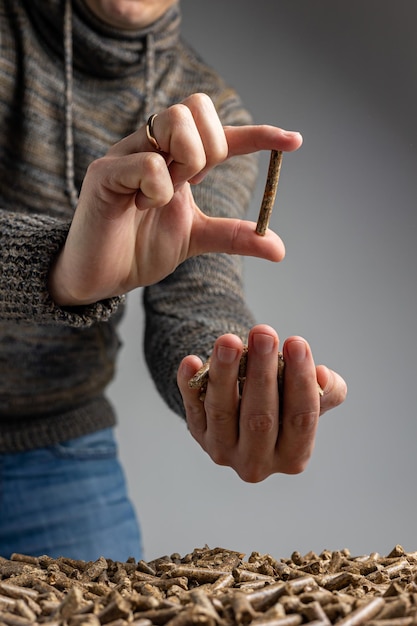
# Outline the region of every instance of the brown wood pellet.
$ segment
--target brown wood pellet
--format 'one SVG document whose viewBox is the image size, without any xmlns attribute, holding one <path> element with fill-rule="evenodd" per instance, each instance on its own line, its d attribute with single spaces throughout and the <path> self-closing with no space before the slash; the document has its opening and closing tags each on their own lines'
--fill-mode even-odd
<svg viewBox="0 0 417 626">
<path fill-rule="evenodd" d="M 256 227 L 255 231 L 258 235 L 263 236 L 265 235 L 268 228 L 276 196 L 279 180 L 283 154 L 282 151 L 272 150 L 270 156 L 267 178 Z"/>
<path fill-rule="evenodd" d="M 102 557 L 94 562 L 77 561 L 66 558 L 32 557 L 16 554 L 9 560 L 0 557 L 0 626 L 34 626 L 43 624 L 51 626 L 165 626 L 188 626 L 194 624 L 213 626 L 297 626 L 303 624 L 318 626 L 337 624 L 341 626 L 405 626 L 417 624 L 417 552 L 407 553 L 398 544 L 386 557 L 375 553 L 354 558 L 348 550 L 313 552 L 303 555 L 295 551 L 290 558 L 277 560 L 270 555 L 253 552 L 246 561 L 240 552 L 219 548 L 198 548 L 183 557 L 175 553 L 149 562 L 139 561 L 116 562 Z"/>
</svg>

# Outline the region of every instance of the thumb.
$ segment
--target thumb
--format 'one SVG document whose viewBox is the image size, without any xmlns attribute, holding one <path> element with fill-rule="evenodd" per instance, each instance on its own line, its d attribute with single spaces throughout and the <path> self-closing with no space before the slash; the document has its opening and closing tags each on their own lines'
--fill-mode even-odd
<svg viewBox="0 0 417 626">
<path fill-rule="evenodd" d="M 264 236 L 257 235 L 255 222 L 230 218 L 210 217 L 197 210 L 193 224 L 188 257 L 194 256 L 205 253 L 216 252 L 257 257 L 276 262 L 282 261 L 285 255 L 285 247 L 283 242 L 277 234 L 269 229 Z"/>
</svg>

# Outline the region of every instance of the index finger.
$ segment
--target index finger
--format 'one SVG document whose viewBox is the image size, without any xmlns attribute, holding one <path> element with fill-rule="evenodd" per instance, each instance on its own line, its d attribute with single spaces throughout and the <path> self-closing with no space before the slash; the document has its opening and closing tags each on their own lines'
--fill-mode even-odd
<svg viewBox="0 0 417 626">
<path fill-rule="evenodd" d="M 289 131 L 270 125 L 249 125 L 245 126 L 225 126 L 224 130 L 228 146 L 228 153 L 227 158 L 240 155 L 251 153 L 263 150 L 280 150 L 288 152 L 295 151 L 302 145 L 303 139 L 301 134 L 296 131 Z"/>
</svg>

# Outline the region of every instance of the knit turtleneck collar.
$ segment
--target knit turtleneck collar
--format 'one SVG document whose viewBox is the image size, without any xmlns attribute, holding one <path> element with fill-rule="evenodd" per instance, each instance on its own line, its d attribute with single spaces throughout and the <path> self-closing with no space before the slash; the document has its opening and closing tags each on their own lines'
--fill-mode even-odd
<svg viewBox="0 0 417 626">
<path fill-rule="evenodd" d="M 74 67 L 78 69 L 92 68 L 103 76 L 114 77 L 136 73 L 143 63 L 144 54 L 151 38 L 156 53 L 165 51 L 173 47 L 177 42 L 179 35 L 180 14 L 178 4 L 174 6 L 158 20 L 148 27 L 137 31 L 122 30 L 110 27 L 95 17 L 82 0 L 73 0 L 73 35 Z"/>
<path fill-rule="evenodd" d="M 72 9 L 72 29 L 73 69 L 95 77 L 116 78 L 134 74 L 143 68 L 144 59 L 148 42 L 152 40 L 156 54 L 173 48 L 179 39 L 180 29 L 180 9 L 177 3 L 158 20 L 146 28 L 135 31 L 123 30 L 111 27 L 100 20 L 88 8 L 83 0 L 24 0 L 27 10 L 45 42 L 51 47 L 54 53 L 63 56 L 64 52 L 63 40 L 64 14 L 67 1 L 71 1 Z"/>
</svg>

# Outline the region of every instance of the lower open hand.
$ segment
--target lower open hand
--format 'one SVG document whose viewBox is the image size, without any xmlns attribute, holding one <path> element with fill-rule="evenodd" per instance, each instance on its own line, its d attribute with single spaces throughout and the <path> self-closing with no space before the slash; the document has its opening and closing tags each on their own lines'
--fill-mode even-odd
<svg viewBox="0 0 417 626">
<path fill-rule="evenodd" d="M 277 378 L 279 340 L 275 331 L 267 325 L 257 325 L 250 332 L 248 342 L 247 376 L 240 399 L 237 380 L 243 344 L 237 336 L 229 334 L 222 336 L 216 341 L 210 363 L 210 375 L 206 393 L 202 402 L 199 390 L 189 388 L 188 381 L 202 365 L 198 357 L 191 355 L 182 360 L 178 373 L 178 383 L 183 399 L 188 427 L 192 435 L 217 464 L 231 466 L 244 481 L 259 482 L 271 474 L 280 472 L 294 474 L 304 470 L 313 451 L 319 416 L 343 402 L 346 394 L 346 383 L 338 374 L 324 366 L 316 367 L 308 343 L 301 337 L 288 337 L 282 348 L 285 364 L 283 399 L 279 400 Z M 318 383 L 323 391 L 322 397 L 318 392 Z"/>
</svg>

